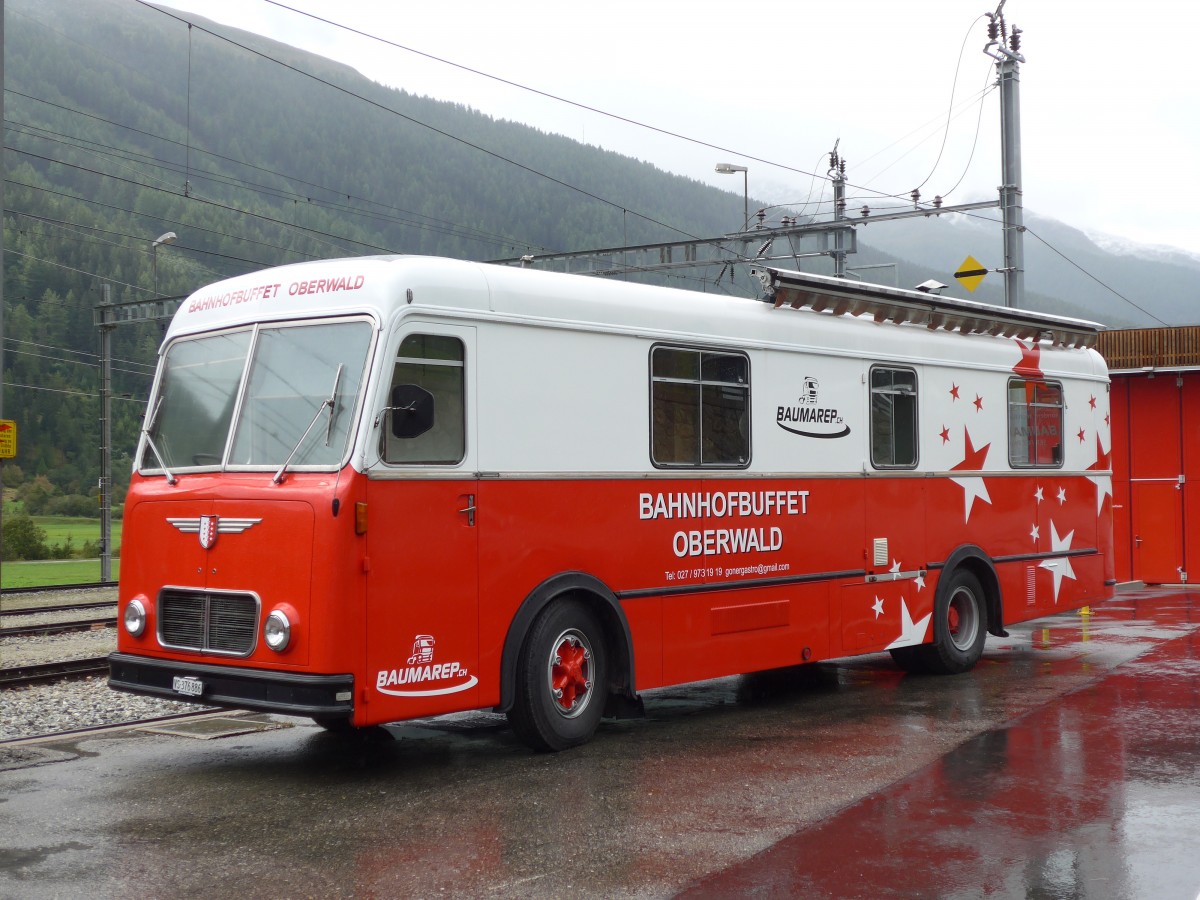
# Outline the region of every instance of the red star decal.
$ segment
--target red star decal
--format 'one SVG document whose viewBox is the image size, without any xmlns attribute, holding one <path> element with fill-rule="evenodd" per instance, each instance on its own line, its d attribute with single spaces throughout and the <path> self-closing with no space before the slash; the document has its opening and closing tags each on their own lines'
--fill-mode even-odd
<svg viewBox="0 0 1200 900">
<path fill-rule="evenodd" d="M 973 403 L 976 408 L 978 412 L 982 410 L 983 400 L 981 396 L 977 394 L 975 399 Z"/>
<path fill-rule="evenodd" d="M 1013 369 L 1013 373 L 1037 379 L 1043 379 L 1044 375 L 1040 368 L 1040 345 L 1032 342 L 1030 346 L 1026 346 L 1022 341 L 1013 339 L 1021 349 L 1021 359 Z"/>
<path fill-rule="evenodd" d="M 1107 426 L 1111 427 L 1110 414 L 1106 414 L 1104 421 L 1105 421 L 1106 426 Z"/>
<path fill-rule="evenodd" d="M 961 398 L 959 398 L 959 386 L 952 383 L 952 387 L 949 392 L 954 401 L 956 401 Z"/>
<path fill-rule="evenodd" d="M 952 471 L 967 470 L 975 471 L 982 470 L 991 444 L 984 445 L 981 449 L 976 450 L 966 428 L 964 426 L 964 441 L 965 445 L 964 460 L 951 468 Z"/>
<path fill-rule="evenodd" d="M 1097 405 L 1096 396 L 1092 395 L 1089 400 L 1089 405 L 1092 410 L 1095 410 Z"/>
<path fill-rule="evenodd" d="M 944 426 L 940 433 L 940 437 L 942 438 L 944 444 L 949 442 L 949 431 L 948 427 Z"/>
<path fill-rule="evenodd" d="M 1078 432 L 1078 438 L 1080 443 L 1083 443 L 1085 439 L 1085 430 L 1081 427 Z"/>
</svg>

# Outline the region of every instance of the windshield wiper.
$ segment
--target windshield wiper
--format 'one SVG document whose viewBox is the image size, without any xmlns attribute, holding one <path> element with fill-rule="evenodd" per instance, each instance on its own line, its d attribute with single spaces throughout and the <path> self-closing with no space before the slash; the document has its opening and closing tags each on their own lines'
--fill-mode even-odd
<svg viewBox="0 0 1200 900">
<path fill-rule="evenodd" d="M 336 414 L 336 406 L 338 391 L 345 364 L 339 364 L 335 377 L 333 388 L 329 400 L 329 416 L 325 444 L 327 447 L 331 444 L 333 428 Z"/>
<path fill-rule="evenodd" d="M 178 479 L 168 468 L 165 458 L 156 445 L 150 433 L 156 422 L 165 396 L 160 395 L 154 408 L 153 412 L 143 425 L 142 434 L 155 455 L 169 485 L 174 485 Z"/>
<path fill-rule="evenodd" d="M 316 424 L 325 408 L 329 408 L 329 421 L 327 431 L 326 447 L 330 443 L 336 407 L 337 392 L 345 364 L 339 364 L 335 377 L 331 395 L 327 398 L 322 400 L 312 420 L 272 479 L 274 484 L 279 484 L 282 480 L 288 466 Z"/>
</svg>

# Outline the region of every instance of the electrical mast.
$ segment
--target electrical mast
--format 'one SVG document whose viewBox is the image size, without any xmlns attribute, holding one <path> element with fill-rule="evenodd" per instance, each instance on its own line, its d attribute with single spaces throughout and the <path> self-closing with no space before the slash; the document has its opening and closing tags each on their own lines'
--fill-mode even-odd
<svg viewBox="0 0 1200 900">
<path fill-rule="evenodd" d="M 1005 0 L 1001 0 L 994 14 L 989 12 L 988 41 L 983 52 L 995 60 L 1000 91 L 1002 158 L 1002 183 L 999 187 L 1004 249 L 1005 305 L 1010 308 L 1022 308 L 1024 299 L 1023 222 L 1021 176 L 1019 80 L 1019 64 L 1025 61 L 1019 51 L 1021 30 L 1013 26 L 1010 36 L 1002 11 Z"/>
</svg>

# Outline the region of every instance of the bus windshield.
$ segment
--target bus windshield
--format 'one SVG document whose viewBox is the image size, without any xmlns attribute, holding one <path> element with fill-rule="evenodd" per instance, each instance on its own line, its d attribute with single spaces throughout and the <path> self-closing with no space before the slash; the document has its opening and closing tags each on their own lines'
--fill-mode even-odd
<svg viewBox="0 0 1200 900">
<path fill-rule="evenodd" d="M 368 320 L 358 320 L 265 326 L 181 340 L 171 345 L 166 354 L 157 396 L 150 407 L 138 470 L 174 473 L 199 468 L 262 469 L 287 465 L 290 469 L 334 468 L 343 462 L 351 432 L 351 424 L 363 378 L 373 330 Z"/>
</svg>

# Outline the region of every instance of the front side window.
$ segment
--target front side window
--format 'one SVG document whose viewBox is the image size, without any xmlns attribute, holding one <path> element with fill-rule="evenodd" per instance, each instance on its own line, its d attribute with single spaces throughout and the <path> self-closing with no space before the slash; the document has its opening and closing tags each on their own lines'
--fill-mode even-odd
<svg viewBox="0 0 1200 900">
<path fill-rule="evenodd" d="M 1008 404 L 1009 462 L 1014 468 L 1035 467 L 1061 467 L 1063 463 L 1062 437 L 1063 429 L 1063 400 L 1061 384 L 1041 380 L 1013 378 L 1009 381 Z"/>
<path fill-rule="evenodd" d="M 749 360 L 743 354 L 660 346 L 653 349 L 651 358 L 652 460 L 657 467 L 746 467 L 750 458 L 749 409 Z"/>
<path fill-rule="evenodd" d="M 383 458 L 386 463 L 429 464 L 457 464 L 465 457 L 465 356 L 463 342 L 455 337 L 427 334 L 413 334 L 404 338 L 398 351 L 389 392 L 388 427 L 383 430 Z"/>
<path fill-rule="evenodd" d="M 279 466 L 329 468 L 340 464 L 346 452 L 374 328 L 365 319 L 252 328 L 179 340 L 166 351 L 159 388 L 145 425 L 148 439 L 139 468 L 177 471 L 192 468 L 267 468 Z"/>
<path fill-rule="evenodd" d="M 915 371 L 878 366 L 872 368 L 870 380 L 871 391 L 870 424 L 872 465 L 877 468 L 914 468 L 917 464 L 917 377 Z"/>
</svg>

